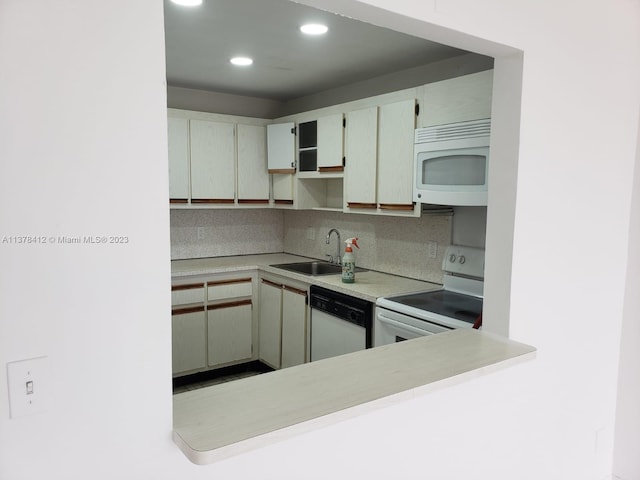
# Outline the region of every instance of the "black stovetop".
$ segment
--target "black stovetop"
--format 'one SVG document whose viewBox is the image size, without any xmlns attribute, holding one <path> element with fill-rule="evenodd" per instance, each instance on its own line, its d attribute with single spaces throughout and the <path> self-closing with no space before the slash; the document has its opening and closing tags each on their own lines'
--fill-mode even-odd
<svg viewBox="0 0 640 480">
<path fill-rule="evenodd" d="M 473 324 L 482 312 L 483 302 L 482 298 L 442 289 L 433 291 L 390 297 L 386 298 L 391 301 L 448 317 L 453 318 Z"/>
</svg>

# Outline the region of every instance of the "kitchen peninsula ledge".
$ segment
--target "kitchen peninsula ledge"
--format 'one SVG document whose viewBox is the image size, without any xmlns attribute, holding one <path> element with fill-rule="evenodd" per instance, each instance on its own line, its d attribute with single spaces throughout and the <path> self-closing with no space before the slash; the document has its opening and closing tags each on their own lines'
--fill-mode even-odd
<svg viewBox="0 0 640 480">
<path fill-rule="evenodd" d="M 244 379 L 174 395 L 174 442 L 194 464 L 208 464 L 387 406 L 453 385 L 535 358 L 535 348 L 484 332 L 467 329 L 453 331 L 375 348 L 292 367 Z"/>
<path fill-rule="evenodd" d="M 172 278 L 175 280 L 181 277 L 199 275 L 226 273 L 239 271 L 254 270 L 295 280 L 305 283 L 324 287 L 372 302 L 382 297 L 432 290 L 440 288 L 440 284 L 389 274 L 372 270 L 357 273 L 355 284 L 342 284 L 340 274 L 313 276 L 292 272 L 270 266 L 276 264 L 313 261 L 318 259 L 283 253 L 269 254 L 241 255 L 235 256 L 177 260 L 171 261 Z"/>
</svg>

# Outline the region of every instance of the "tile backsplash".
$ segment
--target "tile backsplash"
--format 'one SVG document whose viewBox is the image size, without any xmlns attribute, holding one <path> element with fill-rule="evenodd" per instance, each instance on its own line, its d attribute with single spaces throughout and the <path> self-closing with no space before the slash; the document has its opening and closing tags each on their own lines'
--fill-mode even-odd
<svg viewBox="0 0 640 480">
<path fill-rule="evenodd" d="M 302 211 L 269 209 L 199 210 L 186 210 L 173 209 L 171 213 L 171 256 L 172 260 L 194 258 L 284 252 L 325 260 L 328 254 L 335 256 L 337 249 L 336 235 L 331 236 L 330 244 L 326 245 L 326 235 L 331 228 L 335 228 L 340 232 L 342 242 L 350 237 L 359 237 L 360 250 L 355 249 L 357 266 L 432 282 L 442 283 L 441 265 L 445 248 L 452 242 L 452 217 L 448 215 L 424 215 L 420 218 L 409 218 L 348 214 L 325 211 Z M 339 247 L 342 256 L 345 246 L 343 242 Z"/>
<path fill-rule="evenodd" d="M 384 216 L 345 214 L 337 212 L 311 211 L 286 211 L 284 215 L 284 250 L 289 253 L 325 259 L 327 254 L 335 256 L 337 240 L 334 233 L 330 239 L 330 244 L 326 245 L 326 235 L 331 228 L 336 228 L 340 233 L 342 242 L 351 237 L 358 237 L 359 249 L 354 249 L 356 256 L 356 264 L 362 267 L 432 282 L 442 283 L 442 261 L 445 249 L 451 243 L 452 227 L 452 217 L 448 215 L 424 215 L 420 218 L 407 218 Z M 340 247 L 341 256 L 345 247 L 344 242 Z"/>
<path fill-rule="evenodd" d="M 223 210 L 212 209 L 188 210 L 172 209 L 170 215 L 171 260 L 183 259 L 283 252 L 283 212 L 279 210 L 265 209 L 245 209 Z M 197 237 L 200 228 L 200 238 Z"/>
</svg>

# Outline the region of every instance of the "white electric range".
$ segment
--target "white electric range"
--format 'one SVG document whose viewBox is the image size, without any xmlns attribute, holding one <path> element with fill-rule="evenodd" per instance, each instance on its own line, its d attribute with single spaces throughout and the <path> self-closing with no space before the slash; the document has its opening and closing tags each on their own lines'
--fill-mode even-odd
<svg viewBox="0 0 640 480">
<path fill-rule="evenodd" d="M 374 346 L 379 346 L 428 335 L 444 332 L 458 328 L 479 328 L 482 321 L 484 262 L 484 249 L 453 245 L 447 248 L 443 261 L 444 280 L 442 289 L 377 299 L 374 326 Z"/>
</svg>

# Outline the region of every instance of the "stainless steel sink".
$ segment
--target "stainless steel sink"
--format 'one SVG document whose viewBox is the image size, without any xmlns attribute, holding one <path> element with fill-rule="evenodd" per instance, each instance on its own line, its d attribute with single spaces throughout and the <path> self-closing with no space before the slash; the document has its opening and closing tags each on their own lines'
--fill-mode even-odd
<svg viewBox="0 0 640 480">
<path fill-rule="evenodd" d="M 342 266 L 327 262 L 319 261 L 310 261 L 308 262 L 303 262 L 269 265 L 273 267 L 289 271 L 302 274 L 316 276 L 336 274 L 340 274 L 342 271 Z M 356 266 L 356 272 L 363 272 L 368 270 Z"/>
</svg>

